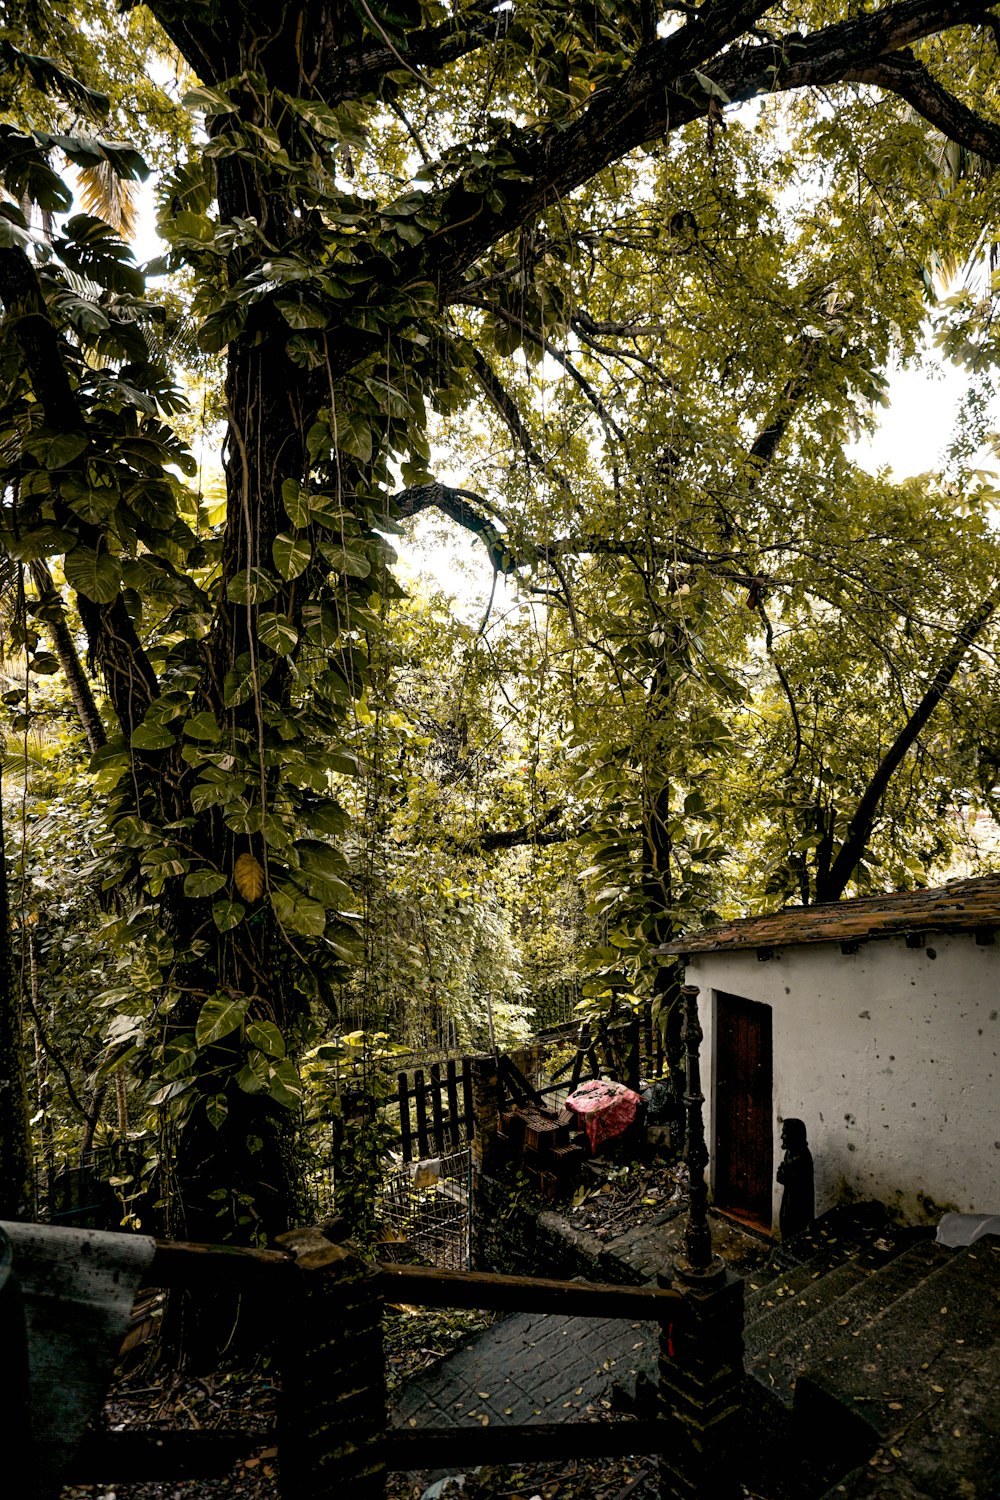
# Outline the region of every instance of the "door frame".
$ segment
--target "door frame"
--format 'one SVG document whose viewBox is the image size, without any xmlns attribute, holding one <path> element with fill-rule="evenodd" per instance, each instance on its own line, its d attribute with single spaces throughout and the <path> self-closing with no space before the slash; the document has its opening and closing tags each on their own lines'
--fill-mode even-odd
<svg viewBox="0 0 1000 1500">
<path fill-rule="evenodd" d="M 773 1008 L 768 1004 L 731 991 L 712 989 L 712 1078 L 711 1149 L 713 1204 L 719 1212 L 759 1230 L 770 1233 L 774 1222 L 774 1063 Z M 759 1100 L 761 1133 L 766 1143 L 765 1155 L 759 1192 L 750 1203 L 729 1203 L 725 1201 L 728 1185 L 723 1176 L 730 1154 L 728 1149 L 720 1150 L 720 1129 L 724 1120 L 728 1123 L 728 1113 L 720 1099 L 720 1043 L 723 1032 L 723 1018 L 729 1002 L 734 1002 L 762 1022 L 762 1040 L 767 1049 L 768 1084 Z"/>
</svg>

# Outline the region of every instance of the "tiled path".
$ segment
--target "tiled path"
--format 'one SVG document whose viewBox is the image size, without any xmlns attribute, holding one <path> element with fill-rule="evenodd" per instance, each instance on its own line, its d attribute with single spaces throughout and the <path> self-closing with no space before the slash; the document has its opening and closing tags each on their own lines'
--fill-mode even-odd
<svg viewBox="0 0 1000 1500">
<path fill-rule="evenodd" d="M 575 1318 L 562 1315 L 516 1314 L 491 1326 L 428 1372 L 409 1380 L 396 1395 L 395 1425 L 450 1426 L 484 1424 L 496 1425 L 571 1420 L 610 1401 L 614 1382 L 632 1387 L 641 1354 L 656 1347 L 657 1324 Z"/>
<path fill-rule="evenodd" d="M 615 1384 L 632 1395 L 639 1370 L 651 1377 L 655 1366 L 659 1328 L 655 1323 L 575 1318 L 562 1315 L 516 1314 L 492 1325 L 447 1357 L 437 1367 L 412 1378 L 396 1393 L 393 1421 L 396 1426 L 426 1427 L 568 1421 L 604 1412 L 611 1406 Z M 664 1215 L 602 1248 L 603 1273 L 595 1267 L 594 1279 L 639 1284 L 653 1280 L 658 1269 L 670 1269 L 685 1223 L 680 1215 L 666 1223 Z M 764 1258 L 765 1248 L 734 1226 L 714 1222 L 713 1235 L 719 1250 L 739 1269 Z"/>
</svg>

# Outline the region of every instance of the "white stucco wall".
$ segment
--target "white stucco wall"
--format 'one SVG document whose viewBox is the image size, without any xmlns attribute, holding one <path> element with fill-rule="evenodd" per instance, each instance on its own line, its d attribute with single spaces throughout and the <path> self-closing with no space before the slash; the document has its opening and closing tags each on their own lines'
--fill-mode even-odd
<svg viewBox="0 0 1000 1500">
<path fill-rule="evenodd" d="M 1000 1212 L 1000 945 L 978 946 L 973 935 L 930 936 L 923 949 L 909 949 L 902 938 L 867 941 L 853 954 L 843 954 L 837 944 L 819 943 L 774 950 L 775 957 L 761 962 L 754 951 L 697 954 L 688 963 L 687 982 L 700 987 L 699 1006 L 703 1030 L 702 1071 L 709 1150 L 714 1146 L 715 1047 L 714 1040 L 715 991 L 729 992 L 772 1007 L 774 1166 L 780 1161 L 780 1119 L 791 1116 L 804 1120 L 815 1165 L 817 1213 L 841 1200 L 847 1190 L 865 1198 L 876 1197 L 911 1221 L 934 1221 L 941 1211 Z M 775 1182 L 772 1223 L 777 1227 L 780 1189 Z"/>
</svg>

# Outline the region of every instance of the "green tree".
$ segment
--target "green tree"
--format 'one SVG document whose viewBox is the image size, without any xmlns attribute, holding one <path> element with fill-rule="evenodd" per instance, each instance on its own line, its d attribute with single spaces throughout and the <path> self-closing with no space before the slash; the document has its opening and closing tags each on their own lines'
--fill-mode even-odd
<svg viewBox="0 0 1000 1500">
<path fill-rule="evenodd" d="M 341 789 L 356 767 L 345 747 L 371 680 L 370 649 L 380 629 L 378 596 L 391 591 L 384 538 L 393 488 L 432 485 L 427 408 L 448 419 L 482 389 L 535 467 L 532 438 L 487 358 L 529 344 L 561 362 L 602 427 L 621 521 L 642 502 L 613 472 L 625 429 L 556 341 L 567 326 L 584 331 L 593 357 L 616 328 L 586 312 L 588 267 L 605 302 L 628 287 L 614 267 L 616 197 L 624 184 L 657 205 L 636 256 L 668 237 L 711 270 L 733 216 L 747 234 L 742 259 L 758 254 L 757 219 L 780 216 L 736 165 L 729 194 L 709 191 L 707 221 L 667 184 L 714 180 L 730 106 L 832 88 L 842 111 L 812 113 L 816 162 L 849 159 L 856 133 L 891 127 L 896 170 L 914 184 L 931 125 L 991 161 L 1000 158 L 1000 128 L 989 119 L 993 73 L 978 49 L 990 20 L 984 0 L 948 6 L 909 0 L 860 15 L 805 5 L 791 17 L 720 0 L 662 18 L 650 7 L 553 7 L 543 0 L 497 11 L 472 5 L 449 16 L 431 3 L 349 10 L 318 0 L 273 6 L 152 0 L 147 9 L 201 83 L 188 97 L 204 129 L 186 160 L 161 181 L 159 226 L 170 250 L 160 272 L 187 280 L 200 349 L 224 357 L 226 522 L 218 536 L 185 482 L 198 467 L 168 424 L 181 404 L 150 333 L 164 313 L 110 228 L 74 207 L 56 160 L 134 180 L 145 170 L 134 148 L 62 124 L 99 103 L 72 80 L 69 43 L 60 69 L 7 42 L 6 66 L 63 104 L 55 131 L 26 115 L 0 129 L 0 166 L 11 202 L 0 205 L 5 546 L 24 562 L 60 557 L 117 730 L 93 761 L 112 790 L 117 864 L 106 876 L 143 893 L 120 932 L 145 970 L 157 1102 L 177 1135 L 170 1224 L 196 1237 L 215 1231 L 220 1183 L 248 1208 L 238 1232 L 271 1234 L 296 1213 L 290 1125 L 301 1094 L 292 1060 L 331 975 L 357 958 Z M 726 440 L 715 411 L 712 449 L 694 450 L 699 424 L 679 412 L 663 464 L 699 470 L 703 503 L 726 513 L 726 464 L 740 446 L 751 465 L 768 429 L 744 431 L 756 411 L 774 421 L 773 392 L 738 380 L 726 389 Z M 794 292 L 803 336 L 782 348 L 786 406 L 805 377 L 819 287 Z M 677 647 L 650 718 L 653 734 L 683 688 Z M 842 247 L 847 202 L 815 216 L 814 237 Z M 752 335 L 775 346 L 775 296 L 759 306 Z M 677 527 L 649 519 L 654 557 L 673 547 Z M 682 606 L 682 634 L 692 663 L 698 655 L 694 604 Z M 587 438 L 565 427 L 565 460 L 587 458 Z M 647 775 L 642 797 L 660 823 L 662 791 Z M 658 338 L 669 338 L 675 310 L 657 303 Z M 676 573 L 662 605 L 671 617 L 684 588 Z M 720 371 L 750 331 L 714 350 Z M 838 356 L 870 373 L 870 347 Z M 17 203 L 53 217 L 40 234 Z M 899 278 L 886 273 L 887 293 L 905 301 Z M 573 482 L 560 484 L 564 517 L 573 501 Z M 563 451 L 541 457 L 558 479 Z M 558 578 L 558 537 L 547 554 Z"/>
</svg>

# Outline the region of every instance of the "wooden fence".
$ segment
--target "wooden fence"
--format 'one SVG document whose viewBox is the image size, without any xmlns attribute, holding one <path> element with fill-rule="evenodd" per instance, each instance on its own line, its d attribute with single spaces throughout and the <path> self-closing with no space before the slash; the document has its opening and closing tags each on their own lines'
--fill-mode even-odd
<svg viewBox="0 0 1000 1500">
<path fill-rule="evenodd" d="M 253 1451 L 277 1443 L 282 1496 L 294 1500 L 350 1494 L 353 1500 L 374 1500 L 383 1495 L 386 1472 L 586 1456 L 661 1455 L 668 1449 L 666 1409 L 658 1419 L 625 1423 L 604 1420 L 502 1427 L 391 1428 L 387 1418 L 381 1324 L 384 1304 L 471 1308 L 659 1322 L 662 1360 L 673 1358 L 675 1332 L 681 1336 L 687 1323 L 685 1299 L 677 1289 L 604 1285 L 386 1264 L 371 1268 L 317 1230 L 301 1230 L 282 1237 L 288 1252 L 158 1242 L 149 1280 L 159 1286 L 205 1292 L 237 1286 L 247 1297 L 247 1313 L 280 1332 L 281 1403 L 276 1433 L 142 1430 L 88 1433 L 77 1452 L 65 1481 L 114 1483 L 216 1477 Z"/>
<path fill-rule="evenodd" d="M 386 1103 L 399 1109 L 401 1153 L 405 1162 L 461 1151 L 473 1138 L 474 1126 L 470 1057 L 453 1058 L 398 1072 L 396 1091 Z M 653 1024 L 651 1006 L 647 1003 L 642 1009 L 606 1023 L 568 1022 L 558 1027 L 558 1038 L 577 1042 L 573 1056 L 547 1085 L 527 1090 L 536 1104 L 574 1090 L 581 1080 L 609 1073 L 637 1091 L 642 1078 L 657 1078 L 663 1075 L 664 1059 L 661 1033 Z M 511 1069 L 501 1069 L 502 1099 L 509 1096 L 513 1103 L 522 1102 L 511 1079 Z M 555 1039 L 552 1031 L 546 1040 Z"/>
<path fill-rule="evenodd" d="M 428 1069 L 416 1068 L 412 1073 L 400 1072 L 397 1079 L 397 1092 L 388 1102 L 399 1107 L 401 1150 L 405 1162 L 460 1151 L 472 1139 L 473 1131 L 471 1061 L 466 1057 L 430 1064 Z"/>
</svg>

